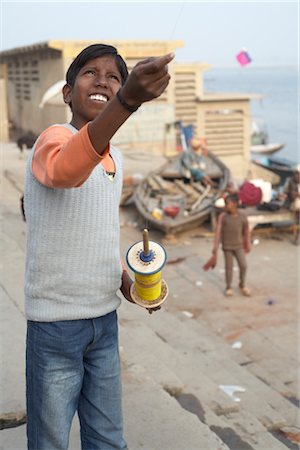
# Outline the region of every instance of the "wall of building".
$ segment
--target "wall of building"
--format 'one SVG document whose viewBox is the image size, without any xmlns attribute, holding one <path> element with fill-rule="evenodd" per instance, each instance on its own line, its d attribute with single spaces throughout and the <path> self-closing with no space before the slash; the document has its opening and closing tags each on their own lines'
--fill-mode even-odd
<svg viewBox="0 0 300 450">
<path fill-rule="evenodd" d="M 197 110 L 198 108 L 196 100 L 199 97 L 203 95 L 203 72 L 209 68 L 210 66 L 206 64 L 194 63 L 196 64 L 176 64 L 174 67 L 174 96 L 175 114 L 176 120 L 181 120 L 184 126 L 193 125 L 194 133 L 198 134 Z"/>
<path fill-rule="evenodd" d="M 221 100 L 216 99 L 208 101 L 202 100 L 197 102 L 197 128 L 201 137 L 205 138 L 209 149 L 221 159 L 230 169 L 234 177 L 241 178 L 245 177 L 249 169 L 250 149 L 250 107 L 249 100 L 245 99 Z"/>
<path fill-rule="evenodd" d="M 4 78 L 0 78 L 0 142 L 4 142 L 8 141 L 9 135 L 8 121 L 7 112 L 7 101 L 6 88 L 6 84 Z"/>
<path fill-rule="evenodd" d="M 192 125 L 193 129 L 194 135 L 206 139 L 209 149 L 222 159 L 223 162 L 230 167 L 234 177 L 240 178 L 244 178 L 247 174 L 249 168 L 250 148 L 250 125 L 251 121 L 250 114 L 250 97 L 245 94 L 212 94 L 208 95 L 204 92 L 203 81 L 203 73 L 211 67 L 207 64 L 194 63 L 196 64 L 181 64 L 175 65 L 174 72 L 175 84 L 175 117 L 177 121 L 181 121 L 184 126 Z"/>
<path fill-rule="evenodd" d="M 39 134 L 41 130 L 54 123 L 65 121 L 66 113 L 65 109 L 59 108 L 48 108 L 40 109 L 39 107 L 43 94 L 53 83 L 62 77 L 62 61 L 60 52 L 48 49 L 30 51 L 11 56 L 6 58 L 7 82 L 8 118 L 12 128 L 24 132 L 31 131 L 35 134 Z"/>
</svg>

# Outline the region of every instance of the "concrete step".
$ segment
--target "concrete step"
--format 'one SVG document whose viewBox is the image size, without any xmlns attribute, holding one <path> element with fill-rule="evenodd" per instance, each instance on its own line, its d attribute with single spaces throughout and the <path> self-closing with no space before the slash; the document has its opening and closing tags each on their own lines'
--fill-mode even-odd
<svg viewBox="0 0 300 450">
<path fill-rule="evenodd" d="M 258 362 L 253 362 L 254 348 L 249 344 L 249 340 L 254 335 L 253 340 L 257 346 L 259 345 L 257 338 L 257 334 L 249 330 L 249 334 L 247 338 L 241 336 L 240 341 L 243 346 L 239 349 L 233 349 L 231 343 L 228 343 L 218 336 L 215 336 L 203 321 L 199 318 L 196 320 L 190 320 L 177 312 L 177 317 L 183 322 L 188 322 L 188 328 L 196 331 L 199 336 L 200 347 L 206 353 L 217 358 L 219 354 L 225 355 L 230 359 L 232 359 L 241 366 L 247 366 L 247 369 L 254 375 L 285 398 L 290 399 L 296 403 L 299 402 L 299 390 L 290 388 L 289 386 L 290 374 L 286 374 L 283 381 L 281 381 L 277 370 L 275 374 L 274 372 L 279 364 L 281 372 L 287 367 L 283 351 L 277 356 L 279 363 L 274 365 L 269 366 L 266 362 L 269 358 L 260 359 Z M 266 337 L 263 337 L 256 354 L 270 354 L 271 350 L 269 344 L 267 340 L 267 350 L 260 349 L 265 345 Z M 296 362 L 294 358 L 288 359 L 297 366 Z M 206 339 L 211 346 L 206 346 Z M 224 344 L 228 347 L 226 351 Z M 248 351 L 250 346 L 251 352 Z"/>
<path fill-rule="evenodd" d="M 244 406 L 254 413 L 262 414 L 261 418 L 265 417 L 263 424 L 272 429 L 273 427 L 277 428 L 281 421 L 280 417 L 277 412 L 284 411 L 284 415 L 287 421 L 290 426 L 296 426 L 296 419 L 298 412 L 297 408 L 287 400 L 256 377 L 247 370 L 247 366 L 243 367 L 233 361 L 219 351 L 214 355 L 203 355 L 202 352 L 198 352 L 198 357 L 199 363 L 202 363 L 204 374 L 211 374 L 211 379 L 220 384 L 240 385 L 246 387 L 246 392 L 242 394 Z M 166 320 L 163 320 L 162 315 L 158 315 L 156 320 L 150 323 L 155 326 L 155 331 L 159 333 L 169 344 L 178 349 L 185 351 L 188 344 L 191 352 L 195 354 L 198 348 L 197 341 L 199 333 L 196 333 L 192 330 L 190 325 L 187 326 L 173 315 L 168 315 L 168 327 L 166 327 Z M 184 333 L 185 337 L 184 345 L 180 337 Z M 262 407 L 265 402 L 266 408 L 264 415 Z M 230 381 L 222 382 L 223 377 Z M 276 414 L 271 414 L 272 411 L 276 411 Z"/>
<path fill-rule="evenodd" d="M 231 412 L 217 416 L 214 411 L 220 412 L 221 408 L 216 409 L 211 397 L 207 398 L 201 389 L 208 378 L 198 373 L 196 384 L 187 383 L 183 384 L 178 376 L 177 366 L 179 362 L 175 351 L 169 347 L 166 342 L 160 342 L 159 337 L 142 321 L 150 322 L 143 311 L 141 322 L 136 319 L 131 321 L 123 318 L 121 322 L 125 322 L 121 329 L 120 334 L 122 342 L 122 358 L 131 368 L 139 373 L 143 373 L 154 382 L 158 383 L 168 391 L 168 384 L 171 391 L 181 393 L 174 396 L 183 407 L 197 415 L 199 420 L 208 425 L 230 448 L 235 450 L 266 449 L 282 450 L 286 447 L 273 437 L 254 415 L 240 409 L 236 412 Z M 156 349 L 164 347 L 163 355 L 161 351 L 158 356 Z M 223 392 L 215 390 L 215 397 Z M 189 367 L 185 366 L 184 372 L 188 371 Z"/>
<path fill-rule="evenodd" d="M 193 390 L 196 389 L 198 397 L 206 408 L 212 410 L 218 414 L 223 414 L 239 410 L 239 405 L 236 403 L 224 393 L 218 389 L 218 386 L 205 374 L 193 370 L 185 365 L 181 354 L 162 339 L 149 327 L 138 320 L 134 319 L 126 324 L 125 333 L 123 333 L 123 338 L 120 342 L 121 346 L 124 347 L 124 358 L 130 365 L 130 356 L 132 352 L 130 351 L 127 359 L 126 352 L 127 343 L 131 340 L 135 345 L 136 358 L 138 358 L 138 354 L 145 355 L 149 354 L 149 356 L 140 356 L 140 366 L 147 363 L 148 360 L 156 362 L 154 367 L 146 365 L 146 369 L 153 377 L 156 382 L 162 385 L 166 378 L 166 374 L 173 373 L 172 378 L 169 377 L 170 383 L 173 388 L 185 386 L 185 391 L 193 393 Z M 178 379 L 181 381 L 174 385 L 173 381 Z M 122 325 L 124 319 L 120 319 Z"/>
<path fill-rule="evenodd" d="M 226 411 L 218 410 L 214 402 L 218 399 L 220 392 L 219 385 L 239 385 L 245 388 L 246 392 L 242 393 L 242 400 L 241 405 L 255 416 L 269 429 L 277 429 L 285 425 L 285 418 L 278 411 L 282 410 L 277 405 L 284 406 L 289 412 L 289 420 L 294 421 L 294 409 L 292 405 L 254 376 L 249 373 L 246 368 L 240 366 L 230 359 L 216 354 L 214 358 L 210 355 L 204 354 L 198 345 L 198 334 L 184 323 L 177 319 L 174 315 L 170 315 L 164 311 L 160 311 L 149 323 L 154 332 L 159 335 L 162 341 L 172 347 L 175 353 L 173 359 L 167 346 L 155 345 L 152 350 L 163 361 L 168 360 L 170 366 L 186 385 L 189 389 L 200 387 L 203 375 L 214 385 L 214 397 L 205 400 L 213 411 L 219 414 Z M 145 345 L 154 338 L 149 330 L 148 336 L 143 338 Z M 138 311 L 133 312 L 143 318 Z"/>
<path fill-rule="evenodd" d="M 135 323 L 132 327 L 131 322 L 125 324 L 121 319 L 121 324 L 119 325 L 120 355 L 121 361 L 125 369 L 137 374 L 141 374 L 149 380 L 153 380 L 172 396 L 176 396 L 183 392 L 184 388 L 184 384 L 168 366 L 157 359 L 153 353 L 148 351 L 144 351 L 143 340 L 140 338 L 143 333 L 144 325 Z"/>
<path fill-rule="evenodd" d="M 299 390 L 289 384 L 284 383 L 280 380 L 267 368 L 267 369 L 258 363 L 254 363 L 247 364 L 247 369 L 258 378 L 268 385 L 277 392 L 284 397 L 295 403 L 299 403 Z"/>
<path fill-rule="evenodd" d="M 134 450 L 187 450 L 229 450 L 229 447 L 206 425 L 199 421 L 195 415 L 182 409 L 178 402 L 157 385 L 152 378 L 145 376 L 141 373 L 138 376 L 133 365 L 125 370 L 123 374 L 124 386 L 124 409 L 125 435 L 127 439 L 129 449 Z"/>
<path fill-rule="evenodd" d="M 287 450 L 287 446 L 277 439 L 262 425 L 260 421 L 255 418 L 254 415 L 241 409 L 238 413 L 231 413 L 226 415 L 226 417 L 219 417 L 208 411 L 205 417 L 205 422 L 210 428 L 215 433 L 233 450 Z"/>
<path fill-rule="evenodd" d="M 3 338 L 1 348 L 1 354 L 0 358 L 1 362 L 0 393 L 0 414 L 20 411 L 25 409 L 25 347 L 26 325 L 25 319 L 16 302 L 8 294 L 4 288 L 0 284 L 0 323 L 1 333 Z"/>
<path fill-rule="evenodd" d="M 187 327 L 197 333 L 197 345 L 199 349 L 203 352 L 212 356 L 212 357 L 218 353 L 221 352 L 223 356 L 233 360 L 240 365 L 244 365 L 248 364 L 252 362 L 251 358 L 242 351 L 238 351 L 232 348 L 232 345 L 226 341 L 221 337 L 215 334 L 203 320 L 199 317 L 194 318 L 190 319 L 182 312 L 177 312 L 175 315 L 181 322 L 186 323 Z"/>
<path fill-rule="evenodd" d="M 297 357 L 297 347 L 295 343 L 294 358 L 285 354 L 284 348 L 280 348 L 275 345 L 270 338 L 270 337 L 255 330 L 247 329 L 240 338 L 243 342 L 243 352 L 254 362 L 259 362 L 260 365 L 267 369 L 277 377 L 282 383 L 286 383 L 294 381 L 297 377 L 298 368 Z M 289 370 L 285 369 L 289 366 Z"/>
</svg>

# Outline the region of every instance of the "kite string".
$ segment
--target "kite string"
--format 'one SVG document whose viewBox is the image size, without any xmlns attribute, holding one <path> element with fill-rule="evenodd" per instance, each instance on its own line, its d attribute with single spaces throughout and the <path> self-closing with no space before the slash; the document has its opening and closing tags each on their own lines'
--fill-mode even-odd
<svg viewBox="0 0 300 450">
<path fill-rule="evenodd" d="M 184 2 L 182 2 L 181 5 L 181 7 L 179 11 L 174 25 L 172 31 L 171 29 L 171 33 L 169 39 L 170 41 L 173 38 L 175 31 L 177 27 L 177 25 L 182 14 L 182 13 L 184 6 Z"/>
<path fill-rule="evenodd" d="M 177 27 L 178 23 L 183 11 L 184 6 L 184 2 L 182 2 L 177 16 L 173 27 L 172 29 L 168 40 L 171 40 L 173 37 Z M 149 222 L 147 216 L 145 219 L 145 228 L 149 229 Z M 153 142 L 154 140 L 154 132 L 153 134 Z"/>
</svg>

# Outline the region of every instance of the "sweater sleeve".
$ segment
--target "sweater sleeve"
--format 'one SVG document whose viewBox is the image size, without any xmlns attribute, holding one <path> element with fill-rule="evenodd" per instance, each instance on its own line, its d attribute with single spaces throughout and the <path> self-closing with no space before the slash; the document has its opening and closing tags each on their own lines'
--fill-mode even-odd
<svg viewBox="0 0 300 450">
<path fill-rule="evenodd" d="M 32 162 L 32 173 L 41 184 L 51 188 L 69 188 L 81 186 L 87 179 L 96 165 L 104 159 L 109 153 L 109 145 L 101 156 L 96 152 L 91 143 L 86 125 L 74 135 L 70 130 L 64 127 L 54 125 L 43 132 L 37 141 Z"/>
</svg>

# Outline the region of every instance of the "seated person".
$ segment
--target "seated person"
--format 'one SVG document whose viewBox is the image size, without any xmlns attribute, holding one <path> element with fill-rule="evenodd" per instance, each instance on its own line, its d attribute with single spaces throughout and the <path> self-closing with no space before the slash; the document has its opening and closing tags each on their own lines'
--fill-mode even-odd
<svg viewBox="0 0 300 450">
<path fill-rule="evenodd" d="M 286 206 L 288 206 L 291 211 L 299 211 L 300 209 L 300 164 L 298 164 L 295 169 L 293 176 L 288 178 L 286 181 L 284 188 L 285 200 Z"/>
<path fill-rule="evenodd" d="M 293 176 L 287 179 L 284 188 L 285 205 L 293 212 L 296 227 L 295 230 L 295 244 L 299 245 L 300 241 L 300 236 L 298 228 L 300 224 L 300 164 L 298 164 L 295 169 Z"/>
<path fill-rule="evenodd" d="M 189 142 L 189 149 L 183 152 L 181 160 L 182 166 L 186 169 L 187 177 L 194 181 L 203 183 L 204 186 L 211 185 L 213 186 L 215 184 L 208 175 L 205 174 L 205 163 L 201 155 L 207 156 L 208 151 L 207 147 L 203 139 L 193 137 Z"/>
</svg>

